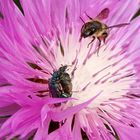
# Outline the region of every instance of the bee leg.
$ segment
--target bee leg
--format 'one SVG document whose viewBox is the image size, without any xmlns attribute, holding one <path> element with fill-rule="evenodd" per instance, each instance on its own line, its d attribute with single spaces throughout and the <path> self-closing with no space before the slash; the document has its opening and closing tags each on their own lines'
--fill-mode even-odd
<svg viewBox="0 0 140 140">
<path fill-rule="evenodd" d="M 90 44 L 92 44 L 95 39 L 94 35 L 93 38 L 91 41 L 91 43 L 90 41 L 87 47 L 88 48 Z"/>
<path fill-rule="evenodd" d="M 105 45 L 106 38 L 108 37 L 108 33 L 106 32 L 105 31 L 102 35 L 102 39 Z"/>
<path fill-rule="evenodd" d="M 79 41 L 80 43 L 82 39 L 82 36 L 80 36 Z"/>
<path fill-rule="evenodd" d="M 98 46 L 100 47 L 101 45 L 101 40 L 98 36 L 97 38 L 99 42 Z"/>
<path fill-rule="evenodd" d="M 97 38 L 99 42 L 98 47 L 96 53 L 97 51 L 97 57 L 98 55 L 99 57 L 98 53 L 99 55 L 99 52 L 101 44 L 101 40 L 98 36 Z"/>
<path fill-rule="evenodd" d="M 106 38 L 103 38 L 103 42 L 105 45 L 106 39 Z"/>
<path fill-rule="evenodd" d="M 85 11 L 86 16 L 91 20 L 93 20 L 92 16 L 91 18 Z"/>
</svg>

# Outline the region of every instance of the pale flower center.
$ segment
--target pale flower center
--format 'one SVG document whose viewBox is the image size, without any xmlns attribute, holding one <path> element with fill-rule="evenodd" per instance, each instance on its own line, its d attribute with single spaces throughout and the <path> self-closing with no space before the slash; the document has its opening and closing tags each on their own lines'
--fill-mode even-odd
<svg viewBox="0 0 140 140">
<path fill-rule="evenodd" d="M 96 50 L 96 40 L 93 45 L 88 48 L 87 49 L 87 45 L 90 41 L 91 40 L 87 39 L 81 42 L 81 44 L 79 43 L 75 44 L 75 43 L 68 41 L 73 44 L 72 45 L 70 44 L 68 48 L 66 48 L 65 52 L 66 54 L 63 59 L 62 58 L 61 53 L 58 49 L 58 60 L 63 60 L 58 62 L 59 65 L 62 64 L 72 65 L 69 69 L 68 73 L 71 75 L 72 71 L 74 71 L 74 75 L 72 79 L 73 89 L 72 97 L 79 99 L 77 100 L 72 102 L 73 105 L 79 104 L 84 102 L 90 99 L 95 96 L 99 93 L 101 92 L 101 94 L 88 106 L 91 107 L 96 107 L 103 103 L 107 102 L 110 99 L 114 99 L 119 98 L 126 94 L 131 85 L 135 82 L 135 72 L 130 58 L 129 60 L 129 56 L 126 56 L 127 52 L 123 51 L 121 48 L 116 46 L 114 49 L 110 48 L 105 45 L 101 46 L 98 56 L 97 54 L 95 50 Z M 72 61 L 74 61 L 74 64 L 72 64 Z M 75 45 L 79 45 L 77 46 L 75 48 Z M 73 70 L 76 69 L 75 71 Z"/>
</svg>

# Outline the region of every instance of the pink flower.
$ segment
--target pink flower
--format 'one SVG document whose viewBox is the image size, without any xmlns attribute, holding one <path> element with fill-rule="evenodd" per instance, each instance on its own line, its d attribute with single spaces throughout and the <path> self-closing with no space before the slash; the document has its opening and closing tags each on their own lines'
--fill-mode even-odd
<svg viewBox="0 0 140 140">
<path fill-rule="evenodd" d="M 138 140 L 140 132 L 140 96 L 139 92 L 140 80 L 140 76 L 139 72 L 140 68 L 140 33 L 140 17 L 131 20 L 139 7 L 140 1 L 136 0 L 133 2 L 129 0 L 75 0 L 22 0 L 21 3 L 24 13 L 21 12 L 12 0 L 0 0 L 0 127 L 0 139 L 4 139 L 9 140 L 16 136 L 20 139 L 26 140 L 30 137 L 34 136 L 33 140 L 81 140 L 87 138 L 90 140 L 113 140 L 117 139 L 124 140 Z M 98 42 L 97 38 L 89 47 L 87 47 L 92 38 L 91 37 L 83 38 L 80 42 L 79 40 L 83 23 L 81 19 L 85 22 L 89 21 L 86 12 L 90 17 L 95 18 L 106 7 L 109 11 L 109 16 L 101 22 L 109 26 L 125 23 L 130 23 L 129 25 L 118 28 L 111 29 L 105 43 L 102 42 L 98 55 L 97 52 Z M 71 93 L 71 97 L 61 98 L 54 98 L 50 87 L 54 72 L 65 65 L 69 66 L 65 72 L 70 76 L 72 85 Z M 62 89 L 58 92 L 54 92 L 56 96 L 57 94 L 65 89 Z M 62 87 L 62 82 L 57 84 Z M 70 86 L 70 81 L 67 85 Z"/>
</svg>

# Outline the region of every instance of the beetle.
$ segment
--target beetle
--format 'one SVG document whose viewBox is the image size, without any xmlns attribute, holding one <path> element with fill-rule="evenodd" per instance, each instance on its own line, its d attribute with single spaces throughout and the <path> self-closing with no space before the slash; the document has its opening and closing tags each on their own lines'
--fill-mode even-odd
<svg viewBox="0 0 140 140">
<path fill-rule="evenodd" d="M 70 76 L 66 71 L 68 66 L 66 65 L 65 65 L 61 67 L 56 71 L 54 71 L 51 78 L 50 78 L 48 83 L 49 87 L 50 95 L 55 98 L 66 98 L 71 97 L 72 91 L 72 84 Z"/>
</svg>

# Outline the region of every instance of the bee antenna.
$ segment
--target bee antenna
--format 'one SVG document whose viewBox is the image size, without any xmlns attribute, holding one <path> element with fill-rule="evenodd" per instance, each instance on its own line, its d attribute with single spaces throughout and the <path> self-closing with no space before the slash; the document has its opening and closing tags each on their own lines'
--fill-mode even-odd
<svg viewBox="0 0 140 140">
<path fill-rule="evenodd" d="M 87 17 L 91 20 L 93 20 L 93 18 L 89 16 L 86 12 L 84 12 Z"/>
<path fill-rule="evenodd" d="M 129 23 L 121 23 L 123 24 L 119 24 L 107 27 L 104 29 L 115 28 L 116 27 L 117 28 L 125 26 L 131 24 Z"/>
<path fill-rule="evenodd" d="M 81 21 L 84 23 L 86 22 L 80 17 Z"/>
</svg>

